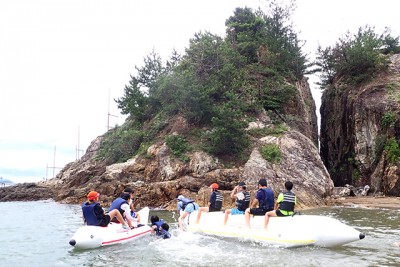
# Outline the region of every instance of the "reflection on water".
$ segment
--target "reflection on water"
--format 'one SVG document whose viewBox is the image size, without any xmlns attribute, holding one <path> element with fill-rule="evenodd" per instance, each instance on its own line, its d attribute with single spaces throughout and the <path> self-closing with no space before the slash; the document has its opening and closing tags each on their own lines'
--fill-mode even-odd
<svg viewBox="0 0 400 267">
<path fill-rule="evenodd" d="M 174 212 L 160 211 L 151 211 L 170 224 L 173 236 L 171 239 L 163 240 L 147 237 L 135 242 L 84 251 L 77 251 L 67 244 L 73 233 L 82 223 L 81 211 L 79 205 L 64 205 L 52 202 L 15 202 L 13 203 L 0 203 L 1 211 L 5 211 L 5 216 L 0 225 L 1 232 L 0 239 L 1 249 L 0 260 L 0 266 L 152 266 L 156 265 L 167 266 L 210 266 L 214 265 L 227 266 L 285 266 L 289 265 L 300 266 L 400 266 L 400 249 L 392 244 L 396 241 L 400 241 L 400 232 L 398 225 L 400 214 L 399 210 L 345 208 L 341 207 L 334 207 L 303 211 L 302 213 L 328 216 L 336 218 L 366 234 L 366 238 L 341 247 L 331 248 L 306 247 L 291 249 L 287 249 L 264 246 L 254 243 L 231 239 L 226 239 L 190 233 L 178 233 L 176 220 L 177 216 Z M 22 212 L 27 219 L 23 221 L 17 219 L 15 211 Z"/>
</svg>

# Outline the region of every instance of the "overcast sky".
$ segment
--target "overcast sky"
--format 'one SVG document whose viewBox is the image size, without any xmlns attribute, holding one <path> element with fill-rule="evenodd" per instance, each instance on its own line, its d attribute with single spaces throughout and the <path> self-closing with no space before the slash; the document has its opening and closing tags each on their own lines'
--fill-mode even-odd
<svg viewBox="0 0 400 267">
<path fill-rule="evenodd" d="M 108 112 L 113 115 L 109 117 L 110 126 L 123 123 L 124 117 L 119 112 L 113 100 L 122 96 L 124 87 L 129 81 L 135 66 L 142 65 L 144 57 L 153 49 L 166 60 L 174 48 L 182 54 L 196 32 L 207 30 L 224 37 L 226 19 L 232 15 L 235 7 L 264 7 L 266 2 L 257 0 L 204 0 L 200 1 L 184 0 L 105 1 L 99 0 L 0 0 L 0 177 L 17 182 L 37 181 L 53 177 L 53 170 L 46 167 L 62 167 L 75 159 L 79 136 L 80 149 L 86 150 L 91 141 L 107 130 Z M 375 27 L 378 32 L 382 32 L 385 26 L 391 27 L 393 36 L 400 36 L 399 1 L 395 0 L 351 0 L 299 0 L 292 20 L 300 38 L 307 41 L 304 52 L 312 57 L 319 44 L 323 46 L 332 45 L 348 31 L 355 33 L 360 26 L 370 25 Z M 320 91 L 313 90 L 316 102 L 319 103 Z"/>
</svg>

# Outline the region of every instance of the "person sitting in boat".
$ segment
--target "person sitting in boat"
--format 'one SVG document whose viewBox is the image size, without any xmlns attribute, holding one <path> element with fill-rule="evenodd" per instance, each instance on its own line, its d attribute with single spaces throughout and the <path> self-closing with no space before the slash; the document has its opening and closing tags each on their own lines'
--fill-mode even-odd
<svg viewBox="0 0 400 267">
<path fill-rule="evenodd" d="M 196 222 L 194 223 L 198 224 L 200 220 L 202 212 L 204 211 L 206 212 L 210 212 L 221 211 L 223 199 L 222 193 L 218 191 L 219 185 L 216 183 L 214 183 L 210 185 L 211 193 L 208 205 L 207 207 L 200 207 L 198 212 Z"/>
<path fill-rule="evenodd" d="M 178 201 L 177 208 L 179 212 L 180 210 L 180 216 L 178 220 L 180 230 L 183 230 L 183 220 L 194 211 L 199 210 L 199 205 L 192 200 L 193 199 L 186 198 L 182 195 L 179 195 L 177 199 Z"/>
<path fill-rule="evenodd" d="M 270 217 L 277 217 L 290 216 L 294 214 L 294 209 L 297 202 L 297 198 L 293 192 L 291 191 L 293 187 L 293 183 L 290 181 L 286 181 L 285 184 L 286 192 L 283 192 L 279 194 L 275 205 L 275 210 L 271 211 L 270 211 L 265 214 L 264 229 L 267 229 Z"/>
<path fill-rule="evenodd" d="M 130 195 L 129 193 L 122 193 L 121 196 L 114 200 L 109 208 L 109 211 L 118 210 L 122 216 L 126 219 L 126 221 L 131 229 L 133 229 L 135 225 L 136 221 L 131 215 L 131 209 L 129 205 Z M 115 221 L 116 218 L 112 218 L 112 221 L 116 222 Z"/>
<path fill-rule="evenodd" d="M 133 226 L 135 227 L 139 225 L 140 227 L 140 217 L 139 213 L 136 213 L 135 210 L 133 200 L 134 195 L 134 190 L 130 188 L 125 188 L 124 192 L 122 193 L 126 193 L 130 194 L 129 204 L 130 206 L 131 211 L 130 212 L 131 216 L 134 220 L 132 222 Z"/>
<path fill-rule="evenodd" d="M 171 237 L 170 233 L 168 232 L 169 228 L 169 226 L 163 219 L 159 219 L 159 217 L 155 215 L 156 216 L 151 216 L 151 223 L 152 233 L 155 233 L 155 235 L 164 239 L 167 239 Z"/>
<path fill-rule="evenodd" d="M 246 209 L 249 207 L 250 203 L 250 193 L 246 191 L 246 186 L 245 182 L 239 182 L 239 183 L 231 192 L 230 197 L 235 200 L 236 200 L 236 208 L 228 209 L 225 210 L 224 221 L 224 225 L 226 225 L 228 218 L 229 214 L 236 215 L 244 214 Z"/>
<path fill-rule="evenodd" d="M 87 196 L 88 201 L 82 204 L 82 210 L 85 221 L 87 225 L 107 227 L 110 222 L 112 218 L 116 217 L 117 219 L 122 225 L 124 229 L 129 229 L 129 226 L 127 225 L 118 209 L 111 210 L 108 214 L 105 214 L 102 207 L 98 202 L 100 194 L 95 191 L 90 191 Z"/>
<path fill-rule="evenodd" d="M 250 208 L 247 208 L 245 212 L 245 218 L 246 226 L 250 228 L 250 216 L 251 214 L 255 216 L 263 216 L 267 213 L 266 212 L 270 211 L 274 209 L 274 193 L 271 188 L 267 187 L 267 183 L 266 179 L 263 178 L 259 180 L 258 185 L 258 190 L 256 196 L 256 197 L 251 204 Z"/>
</svg>

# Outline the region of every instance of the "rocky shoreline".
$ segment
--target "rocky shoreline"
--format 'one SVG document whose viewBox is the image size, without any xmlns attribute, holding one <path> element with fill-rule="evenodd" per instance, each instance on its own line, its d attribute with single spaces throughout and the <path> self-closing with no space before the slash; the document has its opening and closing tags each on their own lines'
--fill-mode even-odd
<svg viewBox="0 0 400 267">
<path fill-rule="evenodd" d="M 56 199 L 57 192 L 53 189 L 44 183 L 24 183 L 0 188 L 0 202 L 21 201 L 35 201 L 52 199 Z M 317 207 L 326 206 L 344 206 L 362 208 L 375 208 L 396 209 L 400 209 L 400 197 L 376 196 L 371 196 L 366 196 L 330 196 L 325 199 L 325 203 Z M 315 208 L 315 207 L 308 206 L 299 208 L 302 209 Z M 62 203 L 64 201 L 57 201 Z"/>
</svg>

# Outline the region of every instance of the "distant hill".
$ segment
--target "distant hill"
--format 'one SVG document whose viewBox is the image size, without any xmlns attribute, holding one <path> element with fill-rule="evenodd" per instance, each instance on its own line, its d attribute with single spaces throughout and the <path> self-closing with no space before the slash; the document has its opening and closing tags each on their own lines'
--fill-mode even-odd
<svg viewBox="0 0 400 267">
<path fill-rule="evenodd" d="M 4 184 L 7 185 L 13 185 L 16 184 L 12 181 L 7 179 L 5 179 L 1 177 L 0 178 L 0 186 Z"/>
</svg>

